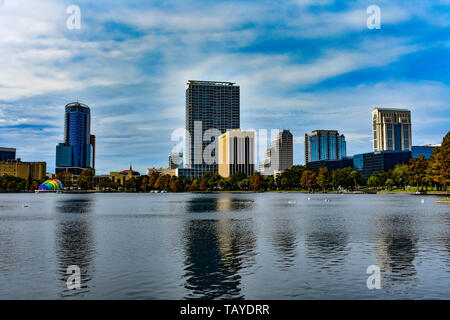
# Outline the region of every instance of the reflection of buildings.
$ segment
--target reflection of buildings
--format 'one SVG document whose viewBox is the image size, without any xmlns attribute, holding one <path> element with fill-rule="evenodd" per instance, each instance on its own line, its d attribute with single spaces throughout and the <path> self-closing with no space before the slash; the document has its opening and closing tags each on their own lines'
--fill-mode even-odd
<svg viewBox="0 0 450 320">
<path fill-rule="evenodd" d="M 282 270 L 286 270 L 290 267 L 295 264 L 296 250 L 296 232 L 293 226 L 293 221 L 289 219 L 289 220 L 279 223 L 273 225 L 272 242 L 276 249 L 279 257 L 277 262 Z"/>
<path fill-rule="evenodd" d="M 251 226 L 247 220 L 237 220 L 227 219 L 213 220 L 191 219 L 186 222 L 185 239 L 185 287 L 188 291 L 187 298 L 210 299 L 227 299 L 244 298 L 241 292 L 241 278 L 240 273 L 251 264 L 255 242 L 255 237 Z M 225 210 L 234 208 L 231 199 L 216 202 L 217 199 L 208 199 L 208 203 L 213 203 L 217 209 Z M 200 204 L 196 203 L 188 207 L 188 212 L 200 212 Z"/>
<path fill-rule="evenodd" d="M 375 241 L 375 247 L 377 254 L 377 264 L 380 268 L 383 276 L 382 285 L 387 287 L 394 286 L 394 285 L 389 283 L 393 281 L 405 283 L 407 285 L 414 284 L 416 277 L 416 270 L 414 264 L 414 260 L 417 253 L 417 240 L 413 236 L 413 224 L 410 217 L 405 215 L 401 217 L 397 216 L 390 216 L 380 219 L 379 224 L 379 232 Z M 398 282 L 395 286 L 398 287 Z"/>
<path fill-rule="evenodd" d="M 92 262 L 94 255 L 94 241 L 92 232 L 88 214 L 91 210 L 92 202 L 90 199 L 66 199 L 68 200 L 57 201 L 56 211 L 60 214 L 65 214 L 57 221 L 56 230 L 56 254 L 58 262 L 58 267 L 60 274 L 60 278 L 63 282 L 63 289 L 61 295 L 66 296 L 78 295 L 88 291 L 88 285 L 93 273 L 92 266 Z M 67 289 L 66 282 L 69 276 L 66 272 L 68 267 L 72 265 L 76 265 L 80 268 L 81 274 L 81 289 L 73 290 Z"/>
<path fill-rule="evenodd" d="M 254 171 L 254 132 L 250 131 L 241 131 L 239 128 L 234 130 L 231 130 L 219 136 L 218 149 L 218 162 L 219 174 L 225 178 L 237 172 L 241 172 L 247 175 L 253 175 Z"/>
<path fill-rule="evenodd" d="M 321 268 L 329 268 L 332 266 L 336 267 L 339 264 L 343 264 L 348 252 L 347 246 L 348 242 L 348 232 L 333 230 L 336 226 L 328 227 L 323 226 L 323 228 L 318 227 L 316 231 L 310 232 L 307 237 L 306 241 L 308 249 L 307 255 L 315 260 L 317 265 Z"/>
</svg>

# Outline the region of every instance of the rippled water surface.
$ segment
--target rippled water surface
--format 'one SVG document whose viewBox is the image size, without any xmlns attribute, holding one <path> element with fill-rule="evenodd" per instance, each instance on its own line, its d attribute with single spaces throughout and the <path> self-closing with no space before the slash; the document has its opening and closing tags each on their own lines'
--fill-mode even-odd
<svg viewBox="0 0 450 320">
<path fill-rule="evenodd" d="M 411 299 L 450 299 L 450 205 L 436 203 L 434 196 L 390 195 L 314 195 L 287 193 L 242 194 L 0 194 L 0 299 L 86 298 L 91 299 L 289 299 Z M 375 264 L 381 268 L 381 290 L 368 290 L 366 268 Z M 81 270 L 81 290 L 67 290 L 67 268 L 77 264 Z"/>
</svg>

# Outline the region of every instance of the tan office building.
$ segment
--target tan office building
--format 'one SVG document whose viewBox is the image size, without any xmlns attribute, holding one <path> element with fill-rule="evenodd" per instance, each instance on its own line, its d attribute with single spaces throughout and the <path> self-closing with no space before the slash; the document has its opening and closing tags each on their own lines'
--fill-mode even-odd
<svg viewBox="0 0 450 320">
<path fill-rule="evenodd" d="M 411 151 L 412 142 L 411 129 L 411 114 L 410 110 L 404 109 L 396 109 L 376 108 L 372 111 L 374 151 Z"/>
<path fill-rule="evenodd" d="M 32 180 L 40 180 L 46 178 L 46 162 L 23 162 L 19 159 L 15 160 L 11 160 L 0 162 L 0 175 L 9 175 L 20 178 L 27 179 L 31 175 Z"/>
<path fill-rule="evenodd" d="M 275 175 L 289 169 L 293 166 L 293 136 L 290 131 L 285 129 L 280 131 L 275 140 L 273 140 L 270 146 L 266 151 L 264 160 L 259 164 L 259 170 L 262 175 Z"/>
<path fill-rule="evenodd" d="M 240 129 L 236 129 L 227 132 L 219 136 L 218 147 L 218 168 L 219 174 L 223 177 L 228 177 L 234 173 L 239 171 L 244 173 L 247 175 L 253 175 L 254 171 L 255 156 L 254 151 L 254 132 L 248 131 L 241 131 Z"/>
</svg>

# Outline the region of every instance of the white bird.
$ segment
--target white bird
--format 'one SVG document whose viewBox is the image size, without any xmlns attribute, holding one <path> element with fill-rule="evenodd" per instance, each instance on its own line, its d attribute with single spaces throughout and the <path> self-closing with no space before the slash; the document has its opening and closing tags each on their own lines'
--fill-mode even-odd
<svg viewBox="0 0 450 320">
<path fill-rule="evenodd" d="M 424 203 L 424 199 L 422 199 L 421 202 Z"/>
<path fill-rule="evenodd" d="M 307 200 L 310 200 L 312 198 L 308 197 Z"/>
</svg>

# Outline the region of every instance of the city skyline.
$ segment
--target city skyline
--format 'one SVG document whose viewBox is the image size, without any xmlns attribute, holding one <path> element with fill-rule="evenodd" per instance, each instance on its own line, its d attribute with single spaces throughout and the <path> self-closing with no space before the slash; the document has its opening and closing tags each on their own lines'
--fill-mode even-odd
<svg viewBox="0 0 450 320">
<path fill-rule="evenodd" d="M 185 82 L 189 79 L 233 81 L 241 87 L 241 129 L 290 129 L 294 137 L 294 164 L 304 164 L 304 133 L 323 128 L 335 129 L 344 134 L 348 143 L 347 155 L 373 151 L 371 114 L 374 107 L 410 109 L 412 114 L 412 145 L 438 144 L 447 131 L 450 120 L 449 59 L 450 46 L 441 40 L 450 27 L 438 6 L 414 1 L 406 7 L 393 3 L 378 2 L 382 12 L 381 30 L 368 30 L 365 23 L 369 2 L 357 1 L 344 6 L 328 0 L 314 6 L 307 1 L 287 2 L 274 6 L 261 7 L 255 2 L 219 3 L 203 7 L 201 2 L 193 6 L 174 1 L 152 5 L 129 2 L 125 11 L 115 2 L 108 4 L 79 2 L 82 14 L 81 30 L 66 29 L 66 3 L 45 0 L 38 5 L 6 1 L 0 9 L 0 16 L 10 28 L 1 30 L 0 49 L 5 58 L 0 64 L 3 71 L 0 80 L 0 146 L 17 148 L 17 157 L 27 161 L 47 161 L 49 171 L 54 172 L 56 143 L 63 140 L 63 109 L 68 102 L 79 100 L 92 108 L 92 130 L 97 136 L 96 165 L 98 174 L 128 168 L 130 161 L 140 173 L 150 166 L 167 167 L 167 156 L 176 142 L 169 140 L 172 130 L 184 127 L 184 98 Z M 197 23 L 200 16 L 207 17 L 201 24 Z M 24 19 L 29 22 L 27 28 L 22 27 Z M 412 25 L 417 32 L 409 35 Z"/>
</svg>

